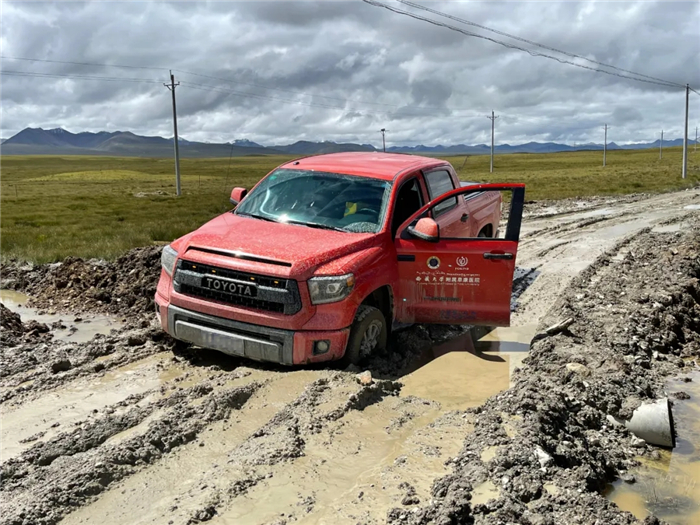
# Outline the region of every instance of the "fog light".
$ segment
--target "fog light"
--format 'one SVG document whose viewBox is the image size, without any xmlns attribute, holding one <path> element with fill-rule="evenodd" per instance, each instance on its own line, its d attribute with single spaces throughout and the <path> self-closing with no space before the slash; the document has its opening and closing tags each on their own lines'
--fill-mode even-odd
<svg viewBox="0 0 700 525">
<path fill-rule="evenodd" d="M 313 351 L 314 355 L 325 354 L 323 353 L 329 352 L 328 351 L 330 347 L 330 341 L 328 340 L 321 340 L 319 341 L 315 341 L 314 345 L 314 349 Z"/>
</svg>

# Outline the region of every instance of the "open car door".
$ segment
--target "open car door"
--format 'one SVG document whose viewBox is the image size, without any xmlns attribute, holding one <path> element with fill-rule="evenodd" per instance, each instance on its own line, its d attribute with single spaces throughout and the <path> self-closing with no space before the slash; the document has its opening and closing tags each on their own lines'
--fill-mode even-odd
<svg viewBox="0 0 700 525">
<path fill-rule="evenodd" d="M 425 205 L 399 228 L 395 240 L 398 261 L 399 285 L 395 303 L 397 320 L 401 322 L 419 323 L 470 324 L 497 326 L 508 326 L 510 322 L 510 307 L 512 286 L 524 201 L 525 184 L 480 184 L 459 188 L 444 194 Z"/>
</svg>

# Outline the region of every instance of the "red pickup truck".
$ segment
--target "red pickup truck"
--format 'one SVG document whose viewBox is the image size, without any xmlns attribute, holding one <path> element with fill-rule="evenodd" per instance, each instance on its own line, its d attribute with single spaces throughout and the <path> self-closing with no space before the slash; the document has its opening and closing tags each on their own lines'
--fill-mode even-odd
<svg viewBox="0 0 700 525">
<path fill-rule="evenodd" d="M 250 191 L 235 187 L 230 198 L 236 209 L 223 214 L 165 247 L 162 253 L 162 271 L 154 301 L 162 328 L 178 340 L 238 356 L 289 365 L 341 359 L 351 364 L 386 346 L 389 332 L 394 323 L 423 323 L 509 325 L 510 299 L 524 198 L 524 184 L 461 184 L 452 166 L 444 160 L 408 155 L 371 152 L 320 155 L 289 161 L 271 172 Z M 503 226 L 501 212 L 506 203 L 508 207 Z"/>
</svg>

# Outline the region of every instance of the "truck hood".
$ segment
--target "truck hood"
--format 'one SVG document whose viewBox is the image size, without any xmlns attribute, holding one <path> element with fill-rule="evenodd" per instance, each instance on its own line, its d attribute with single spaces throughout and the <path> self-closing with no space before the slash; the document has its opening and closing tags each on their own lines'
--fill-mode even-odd
<svg viewBox="0 0 700 525">
<path fill-rule="evenodd" d="M 313 228 L 301 225 L 277 223 L 226 213 L 207 223 L 197 230 L 173 243 L 174 247 L 183 258 L 252 272 L 304 280 L 312 276 L 316 268 L 331 261 L 376 244 L 377 234 L 353 233 Z"/>
</svg>

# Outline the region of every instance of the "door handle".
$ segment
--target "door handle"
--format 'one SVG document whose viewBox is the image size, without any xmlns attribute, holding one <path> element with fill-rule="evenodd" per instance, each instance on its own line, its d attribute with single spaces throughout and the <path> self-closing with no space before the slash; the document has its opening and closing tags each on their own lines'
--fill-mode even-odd
<svg viewBox="0 0 700 525">
<path fill-rule="evenodd" d="M 461 216 L 460 221 L 464 223 L 465 222 L 468 220 L 469 216 L 467 213 L 465 213 Z"/>
<path fill-rule="evenodd" d="M 499 259 L 512 260 L 514 256 L 513 255 L 512 253 L 495 253 L 487 252 L 482 255 L 486 259 Z"/>
</svg>

